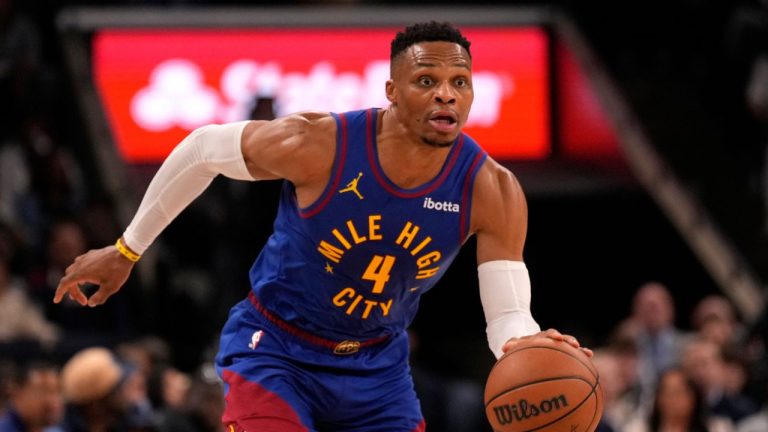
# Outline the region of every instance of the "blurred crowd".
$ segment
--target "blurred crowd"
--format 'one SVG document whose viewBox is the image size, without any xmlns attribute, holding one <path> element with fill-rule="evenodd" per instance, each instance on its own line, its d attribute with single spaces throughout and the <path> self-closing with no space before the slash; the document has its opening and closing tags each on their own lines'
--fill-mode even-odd
<svg viewBox="0 0 768 432">
<path fill-rule="evenodd" d="M 768 392 L 768 333 L 764 322 L 748 329 L 740 319 L 729 301 L 721 295 L 709 295 L 699 301 L 690 318 L 690 330 L 684 331 L 676 325 L 674 300 L 666 286 L 657 282 L 650 282 L 641 286 L 635 294 L 630 316 L 616 327 L 604 345 L 595 350 L 594 362 L 599 372 L 605 398 L 605 411 L 599 430 L 620 432 L 665 431 L 754 432 L 768 430 L 768 407 L 765 403 Z"/>
<path fill-rule="evenodd" d="M 252 185 L 216 182 L 206 194 L 206 207 L 192 205 L 164 234 L 152 272 L 153 290 L 133 280 L 103 307 L 85 310 L 71 302 L 53 306 L 51 299 L 58 281 L 74 258 L 90 248 L 111 244 L 120 234 L 113 207 L 98 184 L 68 88 L 66 75 L 56 59 L 55 48 L 37 22 L 16 10 L 11 0 L 0 0 L 0 149 L 0 431 L 221 431 L 219 420 L 224 405 L 223 390 L 212 365 L 218 331 L 230 305 L 244 297 L 249 287 L 245 275 L 274 216 L 273 206 L 252 204 L 276 200 L 279 186 L 268 183 Z M 768 431 L 768 322 L 745 323 L 724 296 L 709 296 L 701 299 L 690 317 L 676 317 L 674 299 L 663 283 L 651 282 L 637 288 L 630 312 L 605 341 L 597 341 L 594 358 L 605 394 L 605 412 L 599 431 L 724 431 L 747 432 Z M 476 432 L 488 427 L 483 415 L 481 379 L 447 379 L 421 364 L 414 364 L 414 377 L 431 429 L 443 432 Z M 747 53 L 748 79 L 744 79 L 744 93 L 756 117 L 765 118 L 767 72 L 764 44 Z M 750 38 L 764 27 L 759 14 L 734 15 L 735 37 Z M 254 104 L 253 118 L 268 118 L 273 113 L 268 99 Z M 188 249 L 189 232 L 195 232 L 196 250 Z M 418 345 L 418 335 L 413 333 L 414 350 Z"/>
</svg>

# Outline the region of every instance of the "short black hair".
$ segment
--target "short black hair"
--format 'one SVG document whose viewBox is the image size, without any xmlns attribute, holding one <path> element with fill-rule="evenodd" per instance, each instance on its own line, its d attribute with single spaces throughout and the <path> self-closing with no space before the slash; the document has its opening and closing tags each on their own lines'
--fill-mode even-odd
<svg viewBox="0 0 768 432">
<path fill-rule="evenodd" d="M 471 60 L 470 44 L 472 44 L 462 35 L 460 31 L 448 22 L 439 23 L 435 21 L 416 23 L 405 28 L 405 30 L 397 33 L 391 44 L 391 49 L 390 60 L 394 60 L 399 55 L 411 46 L 421 42 L 427 42 L 440 41 L 456 43 L 463 47 L 467 52 Z"/>
<path fill-rule="evenodd" d="M 54 363 L 44 359 L 34 359 L 30 361 L 18 361 L 5 365 L 5 371 L 7 383 L 21 387 L 27 384 L 35 371 L 53 371 L 58 373 L 59 367 Z"/>
</svg>

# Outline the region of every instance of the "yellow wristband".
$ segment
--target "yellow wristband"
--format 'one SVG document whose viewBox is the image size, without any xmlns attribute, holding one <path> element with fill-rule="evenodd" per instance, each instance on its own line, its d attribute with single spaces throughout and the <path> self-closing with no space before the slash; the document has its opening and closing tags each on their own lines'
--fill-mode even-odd
<svg viewBox="0 0 768 432">
<path fill-rule="evenodd" d="M 138 262 L 141 256 L 135 253 L 130 250 L 125 246 L 120 238 L 118 238 L 115 244 L 115 246 L 122 256 L 123 256 L 127 259 L 133 262 Z"/>
</svg>

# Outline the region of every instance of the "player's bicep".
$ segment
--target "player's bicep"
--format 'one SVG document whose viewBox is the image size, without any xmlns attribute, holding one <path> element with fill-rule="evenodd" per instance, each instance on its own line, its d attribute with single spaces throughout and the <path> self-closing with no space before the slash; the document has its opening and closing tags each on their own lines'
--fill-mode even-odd
<svg viewBox="0 0 768 432">
<path fill-rule="evenodd" d="M 522 261 L 527 228 L 527 203 L 521 186 L 513 174 L 492 160 L 488 160 L 478 175 L 474 188 L 474 193 L 472 213 L 472 226 L 477 238 L 477 258 L 479 264 L 495 260 L 505 260 Z"/>
</svg>

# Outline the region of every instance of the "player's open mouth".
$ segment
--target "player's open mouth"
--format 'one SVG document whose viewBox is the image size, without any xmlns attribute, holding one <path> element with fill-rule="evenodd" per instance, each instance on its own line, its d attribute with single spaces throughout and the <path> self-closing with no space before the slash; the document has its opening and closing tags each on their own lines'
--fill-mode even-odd
<svg viewBox="0 0 768 432">
<path fill-rule="evenodd" d="M 452 132 L 456 128 L 457 124 L 457 118 L 456 114 L 450 111 L 437 111 L 433 112 L 429 119 L 429 123 L 433 126 L 432 127 L 441 132 Z"/>
</svg>

